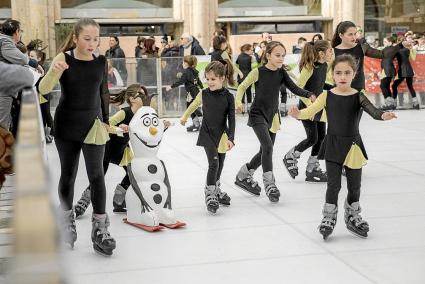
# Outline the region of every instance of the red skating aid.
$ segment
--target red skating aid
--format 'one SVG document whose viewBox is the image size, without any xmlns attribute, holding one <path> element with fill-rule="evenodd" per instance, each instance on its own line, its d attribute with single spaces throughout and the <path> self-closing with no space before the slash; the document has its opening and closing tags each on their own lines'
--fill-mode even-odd
<svg viewBox="0 0 425 284">
<path fill-rule="evenodd" d="M 123 221 L 125 223 L 133 226 L 146 231 L 149 232 L 154 232 L 162 230 L 165 227 L 159 226 L 148 226 L 140 224 L 134 223 L 128 221 L 127 218 L 124 218 Z"/>
<path fill-rule="evenodd" d="M 160 227 L 161 226 L 171 229 L 176 229 L 181 228 L 186 226 L 186 223 L 185 223 L 178 221 L 174 224 L 164 224 L 160 223 Z"/>
</svg>

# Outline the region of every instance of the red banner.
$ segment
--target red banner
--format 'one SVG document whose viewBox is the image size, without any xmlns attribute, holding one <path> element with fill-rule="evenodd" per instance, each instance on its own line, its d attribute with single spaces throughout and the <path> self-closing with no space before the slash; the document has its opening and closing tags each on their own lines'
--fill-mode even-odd
<svg viewBox="0 0 425 284">
<path fill-rule="evenodd" d="M 366 82 L 366 90 L 368 94 L 381 94 L 380 84 L 381 60 L 367 57 L 365 57 L 364 64 L 364 70 Z M 415 75 L 413 82 L 414 89 L 418 92 L 425 92 L 425 54 L 418 54 L 415 60 L 411 60 L 410 62 L 413 68 Z M 407 86 L 405 80 L 399 87 L 399 92 L 407 92 Z M 397 71 L 397 60 L 394 61 Z"/>
</svg>

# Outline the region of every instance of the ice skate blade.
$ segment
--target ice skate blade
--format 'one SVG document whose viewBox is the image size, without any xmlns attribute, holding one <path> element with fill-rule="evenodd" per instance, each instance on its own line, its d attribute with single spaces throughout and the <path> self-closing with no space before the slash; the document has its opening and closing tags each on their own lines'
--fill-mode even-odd
<svg viewBox="0 0 425 284">
<path fill-rule="evenodd" d="M 367 239 L 368 236 L 366 232 L 366 236 L 360 234 L 354 231 L 347 228 L 348 231 L 352 234 L 363 239 Z"/>
<path fill-rule="evenodd" d="M 138 228 L 144 230 L 148 232 L 154 232 L 162 230 L 165 227 L 159 226 L 149 226 L 141 224 L 133 223 L 128 221 L 127 218 L 124 218 L 123 221 L 125 223 Z"/>
<path fill-rule="evenodd" d="M 105 251 L 101 249 L 98 245 L 94 244 L 93 243 L 93 248 L 95 252 L 105 257 L 110 257 L 112 254 L 112 250 Z"/>
<path fill-rule="evenodd" d="M 219 202 L 220 206 L 228 207 L 232 204 L 228 203 Z"/>
<path fill-rule="evenodd" d="M 255 193 L 248 190 L 241 184 L 240 184 L 239 180 L 236 180 L 235 182 L 235 186 L 236 184 L 239 188 L 248 193 L 251 195 L 256 196 L 256 197 L 260 196 L 260 192 L 256 193 L 255 191 Z"/>
</svg>

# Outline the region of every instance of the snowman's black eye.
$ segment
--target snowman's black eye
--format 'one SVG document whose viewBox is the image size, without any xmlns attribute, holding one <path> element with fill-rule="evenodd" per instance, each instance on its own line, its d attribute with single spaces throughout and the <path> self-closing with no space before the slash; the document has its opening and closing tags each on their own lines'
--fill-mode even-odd
<svg viewBox="0 0 425 284">
<path fill-rule="evenodd" d="M 154 126 L 158 126 L 159 124 L 159 119 L 155 117 L 152 119 L 152 123 Z"/>
<path fill-rule="evenodd" d="M 147 127 L 151 125 L 151 119 L 149 117 L 145 117 L 143 120 L 144 127 L 145 125 Z"/>
</svg>

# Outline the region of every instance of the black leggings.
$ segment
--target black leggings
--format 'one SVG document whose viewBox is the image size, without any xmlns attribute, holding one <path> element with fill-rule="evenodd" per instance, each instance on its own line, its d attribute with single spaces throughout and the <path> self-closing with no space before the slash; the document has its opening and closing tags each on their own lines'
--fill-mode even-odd
<svg viewBox="0 0 425 284">
<path fill-rule="evenodd" d="M 396 99 L 397 97 L 398 91 L 397 89 L 398 87 L 402 82 L 405 79 L 410 93 L 413 99 L 414 98 L 416 97 L 416 93 L 413 87 L 413 77 L 402 77 L 394 81 L 393 86 L 392 84 L 393 98 Z"/>
<path fill-rule="evenodd" d="M 338 199 L 338 195 L 341 188 L 341 177 L 343 165 L 333 162 L 326 160 L 326 167 L 328 179 L 327 185 L 326 198 L 326 203 L 333 204 L 337 205 Z M 360 197 L 361 179 L 362 169 L 351 169 L 344 166 L 346 172 L 347 182 L 347 187 L 348 191 L 347 200 L 348 204 L 352 204 L 354 202 L 358 202 Z"/>
<path fill-rule="evenodd" d="M 391 77 L 388 77 L 381 79 L 380 87 L 383 95 L 385 99 L 392 96 L 390 86 L 391 82 L 393 78 Z"/>
<path fill-rule="evenodd" d="M 247 165 L 248 169 L 252 169 L 256 170 L 261 164 L 264 172 L 273 171 L 272 155 L 273 157 L 273 147 L 276 137 L 276 133 L 270 132 L 268 126 L 265 124 L 257 124 L 252 127 L 257 137 L 260 142 L 260 148 L 259 152 L 255 155 Z"/>
<path fill-rule="evenodd" d="M 303 152 L 307 149 L 312 146 L 311 156 L 317 156 L 319 152 L 322 143 L 326 134 L 326 123 L 322 122 L 307 120 L 302 120 L 303 125 L 305 129 L 306 135 L 307 133 L 307 138 L 300 142 L 295 148 L 296 151 Z"/>
<path fill-rule="evenodd" d="M 216 183 L 220 178 L 224 163 L 225 157 L 226 154 L 222 153 L 218 153 L 218 152 L 217 148 L 213 147 L 204 147 L 207 156 L 209 167 L 208 165 L 207 179 L 206 184 L 207 182 L 207 186 L 214 185 L 216 185 Z"/>
<path fill-rule="evenodd" d="M 59 155 L 61 166 L 61 173 L 58 190 L 62 208 L 64 210 L 69 210 L 73 207 L 74 187 L 75 181 L 78 169 L 80 153 L 82 151 L 84 156 L 85 164 L 91 190 L 91 199 L 93 206 L 93 212 L 96 214 L 105 214 L 106 192 L 104 176 L 102 167 L 105 145 L 91 145 L 80 142 L 71 141 L 55 138 L 56 147 Z"/>
</svg>

